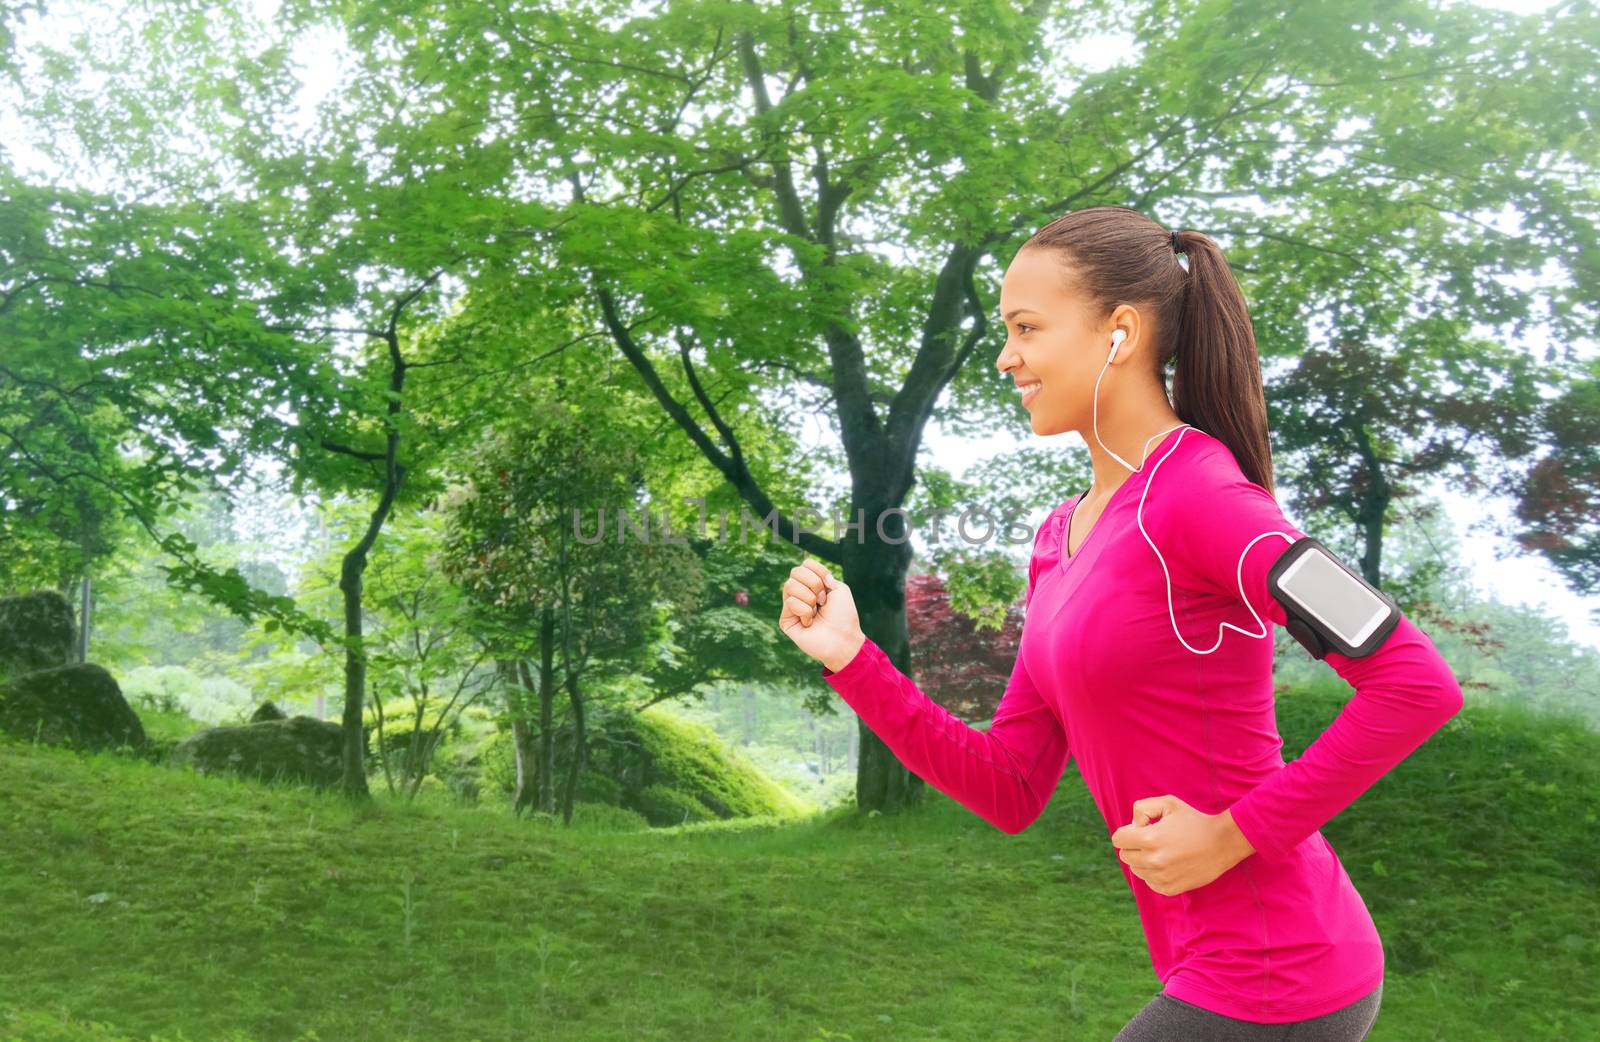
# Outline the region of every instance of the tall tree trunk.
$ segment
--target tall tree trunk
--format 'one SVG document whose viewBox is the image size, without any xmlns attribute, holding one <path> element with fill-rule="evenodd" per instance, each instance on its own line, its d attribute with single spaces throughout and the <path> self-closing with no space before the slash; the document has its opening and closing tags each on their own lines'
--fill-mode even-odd
<svg viewBox="0 0 1600 1042">
<path fill-rule="evenodd" d="M 520 667 L 520 660 L 507 660 L 497 661 L 497 667 L 505 684 L 507 701 L 511 708 L 515 776 L 512 805 L 514 815 L 520 817 L 524 809 L 534 805 L 536 786 L 534 776 L 539 758 L 534 748 L 533 731 L 528 722 L 533 694 Z"/>
<path fill-rule="evenodd" d="M 1391 485 L 1384 472 L 1382 462 L 1373 445 L 1363 417 L 1358 413 L 1351 427 L 1354 434 L 1358 450 L 1364 462 L 1365 481 L 1359 489 L 1356 521 L 1363 537 L 1362 576 L 1374 586 L 1381 588 L 1382 555 L 1385 519 L 1393 494 Z"/>
<path fill-rule="evenodd" d="M 404 469 L 397 460 L 400 435 L 397 423 L 407 365 L 400 352 L 392 321 L 386 335 L 391 363 L 390 393 L 387 409 L 387 431 L 384 456 L 385 480 L 380 499 L 361 538 L 347 553 L 342 562 L 340 586 L 343 597 L 346 645 L 345 662 L 345 702 L 342 721 L 344 732 L 342 789 L 353 798 L 369 798 L 364 759 L 364 699 L 366 672 L 362 611 L 363 578 L 370 551 L 391 510 L 404 478 Z"/>
<path fill-rule="evenodd" d="M 396 465 L 392 448 L 389 457 L 389 479 L 364 535 L 342 560 L 340 588 L 343 596 L 346 647 L 345 662 L 345 700 L 342 721 L 344 732 L 342 788 L 352 797 L 365 798 L 369 796 L 365 769 L 364 704 L 366 669 L 362 611 L 363 579 L 369 551 L 389 513 L 403 476 L 403 469 Z"/>
<path fill-rule="evenodd" d="M 574 806 L 578 778 L 585 764 L 586 744 L 586 729 L 585 710 L 575 667 L 572 644 L 572 616 L 570 608 L 569 565 L 566 536 L 568 531 L 564 525 L 559 527 L 559 569 L 561 578 L 562 636 L 562 675 L 573 713 L 573 740 L 564 795 L 562 814 L 564 824 L 570 825 Z"/>
<path fill-rule="evenodd" d="M 343 764 L 342 787 L 348 795 L 363 798 L 369 796 L 365 770 L 364 699 L 366 671 L 362 615 L 362 581 L 366 558 L 365 550 L 352 549 L 345 557 L 342 565 L 340 586 L 343 596 L 346 647 L 344 705 L 341 721 L 343 730 L 342 760 Z"/>
<path fill-rule="evenodd" d="M 909 674 L 911 654 L 904 596 L 905 582 L 912 554 L 910 544 L 873 544 L 870 537 L 863 545 L 846 542 L 846 581 L 852 590 L 864 633 L 882 648 L 897 668 Z M 907 769 L 866 725 L 858 719 L 859 749 L 857 760 L 857 807 L 863 811 L 874 809 L 886 812 L 919 804 L 926 787 L 922 780 Z"/>
<path fill-rule="evenodd" d="M 568 676 L 566 687 L 573 714 L 573 737 L 562 801 L 562 817 L 565 824 L 570 824 L 574 808 L 579 776 L 586 765 L 586 713 L 583 698 L 576 678 Z"/>
<path fill-rule="evenodd" d="M 553 662 L 555 627 L 553 610 L 547 606 L 542 612 L 539 640 L 540 668 L 538 679 L 534 678 L 525 659 L 505 663 L 511 674 L 510 686 L 520 693 L 513 715 L 514 744 L 517 762 L 517 776 L 513 807 L 517 815 L 528 809 L 554 814 L 556 801 L 552 777 L 552 767 L 555 747 L 553 729 L 553 705 L 555 689 Z M 539 726 L 536 731 L 528 724 L 535 698 L 539 708 Z"/>
<path fill-rule="evenodd" d="M 540 646 L 541 650 L 539 686 L 540 710 L 539 808 L 543 811 L 553 815 L 556 809 L 555 790 L 553 779 L 553 768 L 555 745 L 553 710 L 555 694 L 555 672 L 554 665 L 555 643 L 555 619 L 553 609 L 547 605 L 542 613 Z"/>
<path fill-rule="evenodd" d="M 90 576 L 86 573 L 81 579 L 81 590 L 78 635 L 76 655 L 78 663 L 87 663 L 91 628 L 91 611 L 92 601 Z"/>
</svg>

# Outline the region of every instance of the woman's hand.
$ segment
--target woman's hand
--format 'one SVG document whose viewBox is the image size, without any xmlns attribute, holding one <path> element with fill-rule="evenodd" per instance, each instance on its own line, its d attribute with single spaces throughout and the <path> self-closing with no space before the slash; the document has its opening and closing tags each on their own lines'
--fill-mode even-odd
<svg viewBox="0 0 1600 1042">
<path fill-rule="evenodd" d="M 1199 811 L 1177 797 L 1169 794 L 1137 800 L 1133 803 L 1134 821 L 1117 829 L 1111 837 L 1121 860 L 1156 892 L 1171 897 L 1208 884 L 1255 850 L 1234 823 L 1230 811 L 1214 815 Z"/>
<path fill-rule="evenodd" d="M 849 587 L 833 576 L 824 565 L 808 557 L 802 564 L 794 567 L 783 588 L 783 606 L 779 621 L 780 628 L 799 648 L 831 671 L 837 671 L 849 663 L 865 640 Z"/>
</svg>

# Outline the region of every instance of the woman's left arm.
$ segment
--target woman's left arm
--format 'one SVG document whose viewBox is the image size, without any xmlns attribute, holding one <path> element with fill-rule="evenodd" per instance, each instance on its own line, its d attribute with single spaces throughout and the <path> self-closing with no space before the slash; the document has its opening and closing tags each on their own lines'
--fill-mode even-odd
<svg viewBox="0 0 1600 1042">
<path fill-rule="evenodd" d="M 1355 689 L 1352 697 L 1329 727 L 1298 757 L 1248 791 L 1228 809 L 1233 822 L 1256 852 L 1272 857 L 1283 856 L 1336 815 L 1406 757 L 1463 707 L 1463 694 L 1457 679 L 1426 633 L 1402 614 L 1394 631 L 1375 652 L 1355 659 L 1330 650 L 1324 660 Z"/>
<path fill-rule="evenodd" d="M 1332 724 L 1299 756 L 1246 792 L 1225 812 L 1254 851 L 1271 859 L 1286 855 L 1404 759 L 1463 707 L 1463 692 L 1451 669 L 1426 633 L 1402 613 L 1391 635 L 1374 652 L 1354 658 L 1329 650 L 1324 659 L 1355 691 Z M 1268 590 L 1266 574 L 1291 541 L 1275 535 L 1252 542 L 1262 532 L 1284 532 L 1296 540 L 1306 535 L 1287 522 L 1275 498 L 1263 487 L 1243 477 L 1234 461 L 1213 455 L 1200 461 L 1204 478 L 1193 490 L 1189 523 L 1171 518 L 1162 526 L 1161 549 L 1172 565 L 1206 588 L 1244 598 L 1260 617 L 1282 626 L 1288 618 L 1284 608 Z M 1248 639 L 1228 632 L 1223 639 Z"/>
</svg>

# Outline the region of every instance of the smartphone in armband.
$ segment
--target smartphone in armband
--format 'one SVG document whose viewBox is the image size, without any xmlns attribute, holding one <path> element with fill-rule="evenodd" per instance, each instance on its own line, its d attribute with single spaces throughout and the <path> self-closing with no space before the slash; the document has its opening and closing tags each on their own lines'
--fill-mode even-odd
<svg viewBox="0 0 1600 1042">
<path fill-rule="evenodd" d="M 1315 538 L 1307 536 L 1292 543 L 1269 568 L 1266 588 L 1286 610 L 1286 630 L 1317 659 L 1323 659 L 1330 649 L 1348 657 L 1363 657 L 1375 651 L 1394 630 L 1402 614 L 1395 601 L 1352 569 Z"/>
</svg>

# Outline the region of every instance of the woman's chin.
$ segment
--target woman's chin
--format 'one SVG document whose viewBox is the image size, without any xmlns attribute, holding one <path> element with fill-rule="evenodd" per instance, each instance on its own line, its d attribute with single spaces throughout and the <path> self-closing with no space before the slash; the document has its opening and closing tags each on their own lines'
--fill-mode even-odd
<svg viewBox="0 0 1600 1042">
<path fill-rule="evenodd" d="M 1050 436 L 1070 429 L 1052 420 L 1049 415 L 1030 410 L 1030 426 L 1033 433 L 1039 436 Z"/>
</svg>

